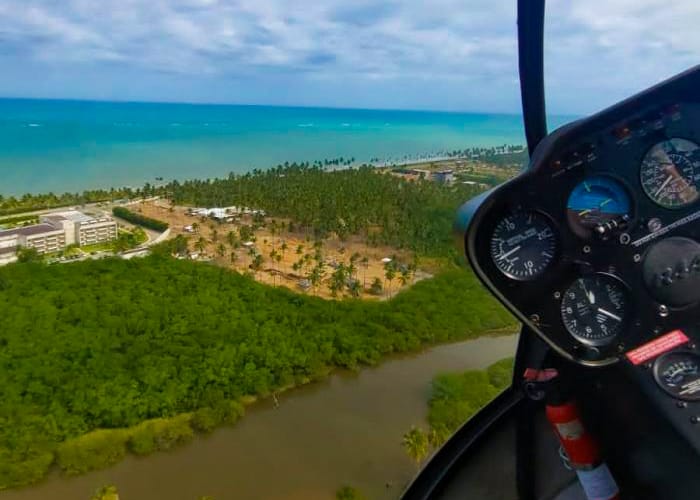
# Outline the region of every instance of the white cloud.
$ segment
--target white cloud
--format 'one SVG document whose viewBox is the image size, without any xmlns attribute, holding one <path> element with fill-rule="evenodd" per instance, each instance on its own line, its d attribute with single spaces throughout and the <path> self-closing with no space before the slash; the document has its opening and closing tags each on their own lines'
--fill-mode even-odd
<svg viewBox="0 0 700 500">
<path fill-rule="evenodd" d="M 249 79 L 252 86 L 261 86 L 285 76 L 291 81 L 333 82 L 321 104 L 331 104 L 344 91 L 358 99 L 358 107 L 375 101 L 367 94 L 373 85 L 393 103 L 397 89 L 411 87 L 414 93 L 406 97 L 426 97 L 414 107 L 498 105 L 498 91 L 508 107 L 512 107 L 516 90 L 515 0 L 415 0 L 371 2 L 366 0 L 118 0 L 2 0 L 0 7 L 0 53 L 16 65 L 33 64 L 55 73 L 90 68 L 107 79 L 122 70 L 135 74 L 163 74 L 163 81 L 181 82 L 206 76 L 221 83 L 233 79 Z M 547 51 L 548 85 L 553 111 L 584 111 L 604 105 L 697 62 L 700 58 L 700 5 L 693 0 L 671 3 L 658 0 L 550 0 L 548 8 Z M 464 95 L 430 95 L 438 90 L 459 93 L 461 84 Z M 229 99 L 245 99 L 244 87 Z M 308 103 L 309 97 L 298 95 L 298 102 Z"/>
</svg>

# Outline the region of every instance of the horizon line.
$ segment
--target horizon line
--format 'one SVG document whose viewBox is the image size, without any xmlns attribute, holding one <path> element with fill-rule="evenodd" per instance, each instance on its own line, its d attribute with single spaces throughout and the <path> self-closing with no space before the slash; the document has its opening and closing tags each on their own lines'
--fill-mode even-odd
<svg viewBox="0 0 700 500">
<path fill-rule="evenodd" d="M 424 113 L 463 114 L 514 116 L 523 117 L 522 111 L 512 112 L 473 110 L 451 110 L 419 108 L 385 108 L 309 105 L 271 104 L 258 103 L 254 104 L 246 103 L 218 102 L 172 101 L 116 99 L 79 98 L 39 97 L 18 97 L 0 96 L 0 101 L 36 101 L 100 103 L 138 104 L 174 105 L 211 107 L 218 106 L 241 107 L 269 107 L 297 109 L 323 109 L 357 111 L 378 111 Z M 572 114 L 548 114 L 547 116 L 554 117 L 577 118 L 584 115 Z"/>
</svg>

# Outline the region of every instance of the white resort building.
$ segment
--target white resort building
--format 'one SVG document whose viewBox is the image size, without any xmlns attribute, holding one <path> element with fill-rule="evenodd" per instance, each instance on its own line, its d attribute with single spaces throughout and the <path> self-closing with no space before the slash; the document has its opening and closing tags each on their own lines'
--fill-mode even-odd
<svg viewBox="0 0 700 500">
<path fill-rule="evenodd" d="M 0 265 L 15 261 L 18 247 L 35 248 L 39 254 L 51 253 L 59 251 L 70 245 L 76 244 L 82 246 L 105 242 L 116 239 L 118 234 L 117 223 L 109 216 L 94 217 L 75 210 L 55 212 L 39 216 L 39 224 L 6 230 L 0 230 Z"/>
</svg>

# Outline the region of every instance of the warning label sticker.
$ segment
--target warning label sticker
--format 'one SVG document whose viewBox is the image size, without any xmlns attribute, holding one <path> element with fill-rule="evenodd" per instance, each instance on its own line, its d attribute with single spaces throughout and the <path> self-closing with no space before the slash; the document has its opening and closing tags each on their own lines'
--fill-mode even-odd
<svg viewBox="0 0 700 500">
<path fill-rule="evenodd" d="M 637 365 L 644 363 L 678 346 L 688 342 L 689 339 L 682 330 L 674 330 L 656 339 L 626 353 L 626 356 L 632 364 Z"/>
</svg>

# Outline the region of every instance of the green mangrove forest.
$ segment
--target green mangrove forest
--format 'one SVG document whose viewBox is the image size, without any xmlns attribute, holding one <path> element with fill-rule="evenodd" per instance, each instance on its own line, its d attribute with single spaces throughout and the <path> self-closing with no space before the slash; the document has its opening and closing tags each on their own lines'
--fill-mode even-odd
<svg viewBox="0 0 700 500">
<path fill-rule="evenodd" d="M 514 320 L 485 292 L 471 273 L 451 268 L 400 293 L 391 301 L 371 302 L 357 300 L 329 301 L 259 284 L 251 278 L 210 265 L 177 260 L 160 251 L 147 258 L 130 260 L 108 259 L 50 266 L 32 261 L 0 267 L 0 310 L 4 311 L 0 337 L 0 489 L 36 482 L 56 466 L 69 475 L 113 464 L 129 452 L 140 454 L 170 448 L 191 438 L 194 432 L 206 432 L 218 425 L 235 421 L 243 412 L 242 402 L 251 396 L 262 396 L 324 376 L 334 367 L 355 368 L 376 363 L 386 354 L 414 350 L 429 344 L 465 339 L 512 324 Z"/>
</svg>

